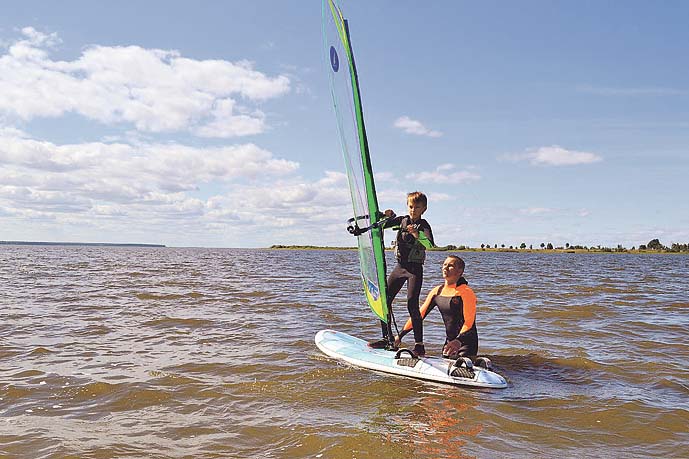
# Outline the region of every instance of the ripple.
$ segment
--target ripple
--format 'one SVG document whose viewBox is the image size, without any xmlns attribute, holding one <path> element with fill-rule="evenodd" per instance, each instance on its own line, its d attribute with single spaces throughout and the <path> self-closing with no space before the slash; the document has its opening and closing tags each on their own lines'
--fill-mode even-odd
<svg viewBox="0 0 689 459">
<path fill-rule="evenodd" d="M 482 350 L 510 383 L 504 391 L 478 391 L 398 378 L 339 364 L 317 351 L 312 338 L 319 329 L 333 328 L 365 338 L 379 335 L 379 324 L 363 301 L 356 251 L 288 251 L 217 249 L 63 248 L 0 248 L 0 279 L 7 288 L 2 292 L 3 318 L 0 324 L 0 418 L 2 433 L 0 455 L 11 457 L 287 457 L 379 457 L 390 454 L 414 457 L 628 457 L 675 456 L 689 441 L 687 412 L 689 349 L 684 342 L 689 320 L 689 291 L 684 283 L 689 257 L 648 257 L 575 254 L 461 253 L 467 264 L 467 278 L 479 297 L 477 320 Z M 439 353 L 445 332 L 439 314 L 431 313 L 425 327 L 429 352 Z M 428 256 L 424 292 L 442 281 L 438 267 L 447 254 L 432 252 Z M 405 321 L 404 290 L 393 306 L 398 322 Z"/>
</svg>

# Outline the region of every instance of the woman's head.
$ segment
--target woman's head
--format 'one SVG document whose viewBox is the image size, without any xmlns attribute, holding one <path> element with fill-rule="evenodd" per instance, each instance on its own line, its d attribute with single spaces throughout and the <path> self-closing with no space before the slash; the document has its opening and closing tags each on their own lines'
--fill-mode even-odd
<svg viewBox="0 0 689 459">
<path fill-rule="evenodd" d="M 443 277 L 446 281 L 450 281 L 454 284 L 462 276 L 465 268 L 465 263 L 463 259 L 459 257 L 454 255 L 449 255 L 444 261 L 442 267 L 442 273 Z"/>
</svg>

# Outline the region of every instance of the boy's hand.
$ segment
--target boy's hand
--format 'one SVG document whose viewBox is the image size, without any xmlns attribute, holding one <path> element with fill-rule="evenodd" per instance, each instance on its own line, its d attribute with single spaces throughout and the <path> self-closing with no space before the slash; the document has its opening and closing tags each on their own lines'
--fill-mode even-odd
<svg viewBox="0 0 689 459">
<path fill-rule="evenodd" d="M 384 211 L 384 214 L 386 218 L 393 218 L 397 215 L 395 213 L 392 209 L 388 209 Z"/>
<path fill-rule="evenodd" d="M 407 228 L 407 232 L 411 234 L 412 234 L 413 237 L 417 239 L 419 238 L 419 233 L 418 229 L 416 229 L 415 225 L 408 225 Z"/>
</svg>

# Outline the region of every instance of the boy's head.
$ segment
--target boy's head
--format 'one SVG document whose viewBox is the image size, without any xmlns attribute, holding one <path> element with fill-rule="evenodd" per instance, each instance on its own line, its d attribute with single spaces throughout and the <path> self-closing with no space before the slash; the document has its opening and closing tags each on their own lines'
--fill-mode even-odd
<svg viewBox="0 0 689 459">
<path fill-rule="evenodd" d="M 415 204 L 420 204 L 424 206 L 425 207 L 427 207 L 427 198 L 425 194 L 421 192 L 417 191 L 414 191 L 407 194 L 407 200 L 408 204 L 414 203 Z"/>
<path fill-rule="evenodd" d="M 415 192 L 408 193 L 407 197 L 407 201 L 409 213 L 413 220 L 418 220 L 421 216 L 427 209 L 427 198 L 425 194 L 416 190 Z"/>
</svg>

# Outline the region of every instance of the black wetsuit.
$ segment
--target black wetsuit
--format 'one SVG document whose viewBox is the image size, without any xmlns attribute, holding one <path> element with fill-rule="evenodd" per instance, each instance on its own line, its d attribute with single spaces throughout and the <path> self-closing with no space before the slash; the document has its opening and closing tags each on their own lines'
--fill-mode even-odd
<svg viewBox="0 0 689 459">
<path fill-rule="evenodd" d="M 445 326 L 446 336 L 445 345 L 449 342 L 457 339 L 462 343 L 460 348 L 455 354 L 445 356 L 454 359 L 460 356 L 472 357 L 477 355 L 478 351 L 478 335 L 475 317 L 471 327 L 463 333 L 459 333 L 465 323 L 464 312 L 465 300 L 468 306 L 475 311 L 476 303 L 476 297 L 473 291 L 468 287 L 468 283 L 464 277 L 461 277 L 457 283 L 454 296 L 441 296 L 440 293 L 443 289 L 442 285 L 436 288 L 434 294 L 433 298 L 429 305 L 421 311 L 421 314 L 424 319 L 436 305 L 441 314 Z M 402 337 L 411 330 L 404 329 L 399 335 Z"/>
<path fill-rule="evenodd" d="M 423 343 L 423 328 L 422 319 L 419 309 L 419 299 L 422 287 L 423 277 L 423 264 L 425 260 L 425 243 L 433 247 L 434 243 L 431 227 L 424 218 L 413 223 L 409 215 L 395 217 L 388 221 L 384 228 L 399 227 L 396 239 L 395 251 L 397 263 L 387 279 L 387 306 L 392 311 L 392 304 L 394 299 L 406 282 L 407 286 L 407 309 L 413 325 L 415 342 Z M 384 340 L 393 336 L 391 324 L 380 321 Z M 423 236 L 418 239 L 407 231 L 407 226 L 412 223 L 419 232 L 423 232 Z M 423 243 L 419 239 L 424 239 Z"/>
</svg>

